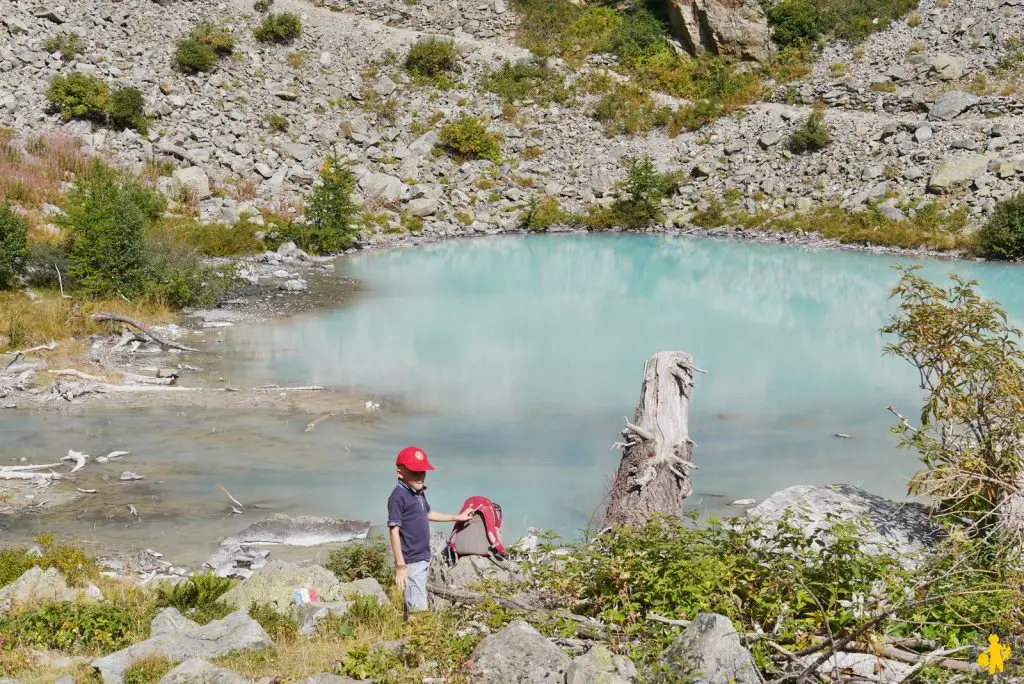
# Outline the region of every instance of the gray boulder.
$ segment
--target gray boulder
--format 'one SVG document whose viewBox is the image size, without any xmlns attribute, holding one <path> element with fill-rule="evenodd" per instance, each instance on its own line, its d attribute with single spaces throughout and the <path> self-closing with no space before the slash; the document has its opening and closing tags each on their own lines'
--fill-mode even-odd
<svg viewBox="0 0 1024 684">
<path fill-rule="evenodd" d="M 910 563 L 912 555 L 941 539 L 941 532 L 931 523 L 926 508 L 920 504 L 909 502 L 896 502 L 847 484 L 827 486 L 796 485 L 777 492 L 747 512 L 748 517 L 760 519 L 769 530 L 790 510 L 806 519 L 792 521 L 809 534 L 818 529 L 830 529 L 836 519 L 855 522 L 861 527 L 866 550 L 889 554 Z M 825 518 L 831 515 L 836 516 L 831 521 Z"/>
<path fill-rule="evenodd" d="M 636 668 L 628 658 L 613 653 L 605 647 L 599 644 L 593 647 L 586 653 L 576 658 L 568 670 L 567 684 L 627 684 L 636 678 Z"/>
<path fill-rule="evenodd" d="M 4 612 L 33 603 L 56 603 L 81 599 L 89 599 L 94 595 L 83 590 L 69 587 L 64 578 L 56 568 L 43 569 L 37 566 L 33 566 L 12 583 L 0 589 L 0 612 Z"/>
<path fill-rule="evenodd" d="M 251 525 L 240 532 L 221 541 L 221 546 L 254 545 L 283 545 L 304 547 L 333 543 L 342 543 L 367 537 L 370 525 L 369 521 L 353 521 L 314 516 L 293 516 L 277 513 Z"/>
<path fill-rule="evenodd" d="M 399 178 L 383 173 L 367 173 L 359 181 L 360 187 L 367 199 L 377 199 L 391 203 L 398 201 L 404 195 L 404 185 Z"/>
<path fill-rule="evenodd" d="M 269 603 L 279 610 L 286 610 L 294 605 L 294 589 L 304 587 L 315 588 L 320 601 L 329 602 L 342 601 L 353 595 L 368 595 L 377 597 L 379 602 L 387 601 L 387 596 L 376 580 L 369 578 L 347 583 L 340 582 L 333 573 L 319 565 L 302 566 L 282 560 L 273 560 L 255 572 L 251 577 L 225 593 L 222 600 L 241 609 L 247 609 L 252 602 Z"/>
<path fill-rule="evenodd" d="M 672 678 L 665 681 L 684 681 L 696 684 L 721 684 L 728 681 L 734 684 L 759 684 L 764 681 L 756 668 L 749 652 L 741 644 L 737 633 L 730 620 L 723 615 L 702 613 L 686 628 L 677 641 L 662 654 L 662 661 Z"/>
<path fill-rule="evenodd" d="M 770 31 L 764 11 L 757 0 L 671 0 L 668 4 L 670 18 L 674 34 L 681 40 L 685 48 L 693 55 L 710 54 L 746 60 L 763 61 L 770 55 Z"/>
<path fill-rule="evenodd" d="M 211 193 L 209 177 L 203 169 L 199 167 L 193 166 L 182 169 L 178 169 L 173 172 L 172 177 L 179 188 L 189 193 L 197 200 L 204 200 L 211 197 Z"/>
<path fill-rule="evenodd" d="M 960 91 L 951 91 L 939 97 L 933 104 L 928 113 L 928 119 L 933 120 L 950 121 L 977 104 L 981 98 L 972 94 Z"/>
<path fill-rule="evenodd" d="M 175 667 L 162 678 L 159 684 L 247 684 L 248 680 L 224 668 L 217 667 L 206 661 L 198 658 L 192 658 Z"/>
<path fill-rule="evenodd" d="M 124 673 L 140 660 L 151 657 L 163 657 L 175 662 L 193 658 L 212 658 L 233 652 L 264 649 L 272 647 L 273 643 L 262 627 L 243 610 L 239 610 L 221 619 L 202 626 L 164 633 L 132 646 L 100 658 L 91 664 L 100 674 L 104 684 L 121 684 L 124 680 Z"/>
<path fill-rule="evenodd" d="M 201 625 L 181 615 L 177 608 L 171 607 L 167 607 L 160 611 L 151 622 L 150 635 L 152 637 L 159 636 L 165 634 L 196 628 Z"/>
<path fill-rule="evenodd" d="M 939 54 L 930 60 L 929 66 L 931 72 L 935 74 L 939 79 L 947 81 L 960 79 L 964 72 L 964 61 L 960 58 L 946 54 Z"/>
<path fill-rule="evenodd" d="M 495 580 L 505 582 L 517 581 L 523 578 L 512 565 L 500 565 L 486 557 L 480 556 L 462 556 L 453 566 L 443 561 L 437 561 L 431 564 L 430 572 L 431 580 L 452 588 L 466 588 L 475 583 L 486 580 Z"/>
<path fill-rule="evenodd" d="M 308 637 L 315 637 L 320 622 L 329 616 L 334 615 L 340 617 L 347 614 L 352 605 L 352 601 L 317 601 L 319 602 L 304 603 L 296 607 L 296 616 L 299 626 L 299 632 Z"/>
<path fill-rule="evenodd" d="M 406 210 L 409 215 L 419 217 L 429 216 L 435 214 L 438 208 L 438 201 L 432 198 L 424 197 L 409 201 L 406 206 Z"/>
<path fill-rule="evenodd" d="M 474 651 L 472 657 L 476 670 L 477 680 L 488 684 L 562 684 L 571 664 L 570 657 L 526 622 L 516 620 L 500 631 L 484 638 Z"/>
<path fill-rule="evenodd" d="M 939 194 L 944 194 L 967 188 L 973 180 L 986 172 L 990 161 L 995 158 L 996 154 L 989 153 L 985 154 L 974 154 L 960 155 L 943 160 L 933 171 L 928 181 L 927 190 L 932 193 Z"/>
</svg>

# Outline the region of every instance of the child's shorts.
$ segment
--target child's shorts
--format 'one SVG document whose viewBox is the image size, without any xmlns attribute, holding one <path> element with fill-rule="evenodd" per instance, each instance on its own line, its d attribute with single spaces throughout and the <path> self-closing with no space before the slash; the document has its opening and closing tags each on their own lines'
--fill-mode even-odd
<svg viewBox="0 0 1024 684">
<path fill-rule="evenodd" d="M 424 611 L 428 609 L 427 583 L 429 572 L 430 560 L 410 563 L 407 566 L 407 582 L 404 594 L 405 605 L 408 612 Z"/>
</svg>

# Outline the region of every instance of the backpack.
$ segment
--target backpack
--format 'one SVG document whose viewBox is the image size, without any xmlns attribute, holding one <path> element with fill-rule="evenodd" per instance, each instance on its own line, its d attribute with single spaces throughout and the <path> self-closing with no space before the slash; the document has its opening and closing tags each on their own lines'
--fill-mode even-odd
<svg viewBox="0 0 1024 684">
<path fill-rule="evenodd" d="M 445 550 L 445 555 L 452 564 L 461 556 L 473 555 L 505 557 L 505 549 L 501 541 L 502 511 L 501 507 L 486 497 L 474 496 L 466 500 L 460 510 L 473 509 L 474 515 L 470 521 L 456 523 L 448 540 Z"/>
</svg>

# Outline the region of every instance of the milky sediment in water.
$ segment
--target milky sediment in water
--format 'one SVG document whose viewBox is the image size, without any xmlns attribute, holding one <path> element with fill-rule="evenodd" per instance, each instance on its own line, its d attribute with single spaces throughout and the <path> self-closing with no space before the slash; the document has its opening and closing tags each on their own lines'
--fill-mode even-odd
<svg viewBox="0 0 1024 684">
<path fill-rule="evenodd" d="M 919 462 L 912 452 L 896 450 L 889 404 L 914 417 L 921 403 L 914 370 L 901 359 L 885 357 L 879 328 L 895 306 L 887 292 L 899 279 L 893 263 L 924 263 L 926 276 L 941 280 L 951 270 L 980 279 L 982 294 L 999 299 L 1014 317 L 1024 311 L 1024 272 L 1018 268 L 680 238 L 608 235 L 542 237 L 500 237 L 354 255 L 339 260 L 338 275 L 363 279 L 369 291 L 355 306 L 317 312 L 270 324 L 229 329 L 216 351 L 226 353 L 231 384 L 310 384 L 400 398 L 404 410 L 371 426 L 342 418 L 326 420 L 305 434 L 309 414 L 280 417 L 257 412 L 142 411 L 121 413 L 0 415 L 5 454 L 39 459 L 61 455 L 71 448 L 93 452 L 129 448 L 133 453 L 124 468 L 148 475 L 144 483 L 108 484 L 143 517 L 137 522 L 125 510 L 90 510 L 58 526 L 43 518 L 13 526 L 10 536 L 53 527 L 91 539 L 183 550 L 211 544 L 271 511 L 366 519 L 383 524 L 396 450 L 410 443 L 423 447 L 438 468 L 427 477 L 433 507 L 452 512 L 468 495 L 486 495 L 504 506 L 507 540 L 531 525 L 575 538 L 598 506 L 621 453 L 610 447 L 638 401 L 644 361 L 657 350 L 686 350 L 707 373 L 697 375 L 689 421 L 697 464 L 690 506 L 719 513 L 738 512 L 728 501 L 763 497 L 790 484 L 849 482 L 883 495 L 900 497 Z M 233 518 L 214 482 L 221 483 L 239 500 L 268 506 Z"/>
</svg>

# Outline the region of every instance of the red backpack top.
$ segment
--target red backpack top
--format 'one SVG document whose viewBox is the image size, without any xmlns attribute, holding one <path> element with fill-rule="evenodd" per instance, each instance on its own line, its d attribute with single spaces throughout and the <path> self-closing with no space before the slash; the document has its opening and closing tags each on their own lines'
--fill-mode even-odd
<svg viewBox="0 0 1024 684">
<path fill-rule="evenodd" d="M 504 557 L 505 551 L 501 538 L 502 516 L 501 507 L 486 497 L 480 496 L 472 496 L 465 501 L 460 511 L 473 511 L 474 515 L 470 521 L 456 523 L 447 543 L 446 554 L 451 561 L 467 555 L 496 556 Z"/>
</svg>

